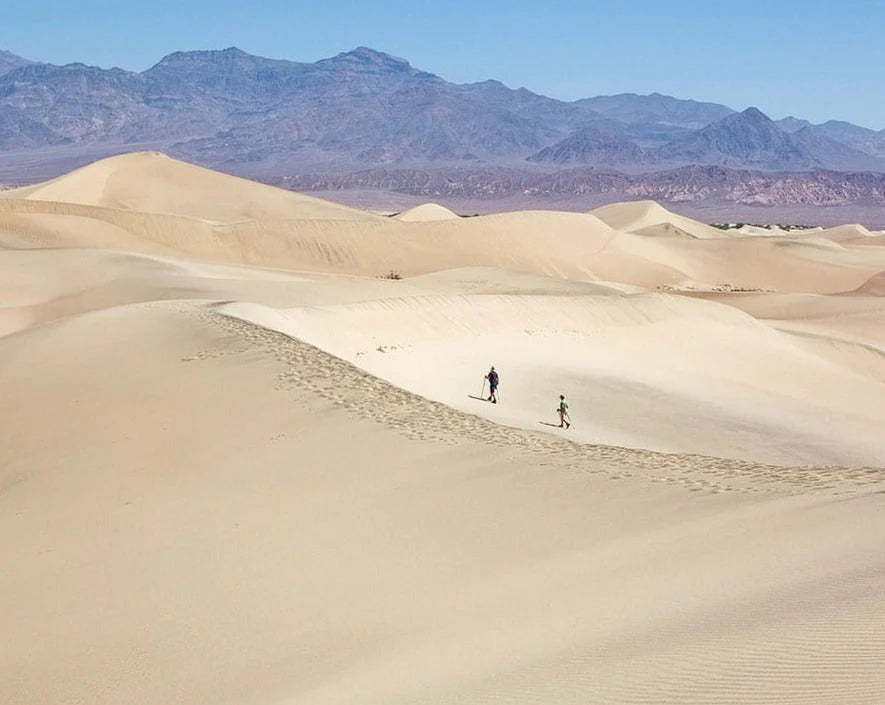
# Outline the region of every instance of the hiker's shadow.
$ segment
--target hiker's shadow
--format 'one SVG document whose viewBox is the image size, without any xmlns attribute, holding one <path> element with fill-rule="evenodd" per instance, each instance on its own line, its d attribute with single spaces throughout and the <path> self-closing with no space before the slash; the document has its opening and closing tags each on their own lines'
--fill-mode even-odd
<svg viewBox="0 0 885 705">
<path fill-rule="evenodd" d="M 541 421 L 539 421 L 539 424 L 551 427 L 560 428 L 560 425 L 558 424 Z"/>
<path fill-rule="evenodd" d="M 486 398 L 472 395 L 470 395 L 468 393 L 467 397 L 472 399 L 485 402 L 489 402 L 490 400 Z"/>
</svg>

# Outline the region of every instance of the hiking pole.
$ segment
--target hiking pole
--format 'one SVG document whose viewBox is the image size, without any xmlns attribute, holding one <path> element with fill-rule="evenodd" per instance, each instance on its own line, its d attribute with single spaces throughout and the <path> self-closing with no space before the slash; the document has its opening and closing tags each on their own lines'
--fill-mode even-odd
<svg viewBox="0 0 885 705">
<path fill-rule="evenodd" d="M 480 395 L 480 399 L 484 399 L 484 391 L 486 382 L 486 378 L 484 376 L 482 384 L 482 390 Z"/>
</svg>

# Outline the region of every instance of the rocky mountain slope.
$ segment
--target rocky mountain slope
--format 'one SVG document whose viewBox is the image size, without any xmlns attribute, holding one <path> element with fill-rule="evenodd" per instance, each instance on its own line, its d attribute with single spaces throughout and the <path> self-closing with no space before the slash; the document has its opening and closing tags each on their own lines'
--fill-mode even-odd
<svg viewBox="0 0 885 705">
<path fill-rule="evenodd" d="M 885 161 L 874 155 L 849 146 L 829 136 L 826 128 L 807 125 L 790 132 L 752 106 L 741 113 L 734 112 L 716 121 L 655 148 L 643 148 L 611 130 L 599 129 L 585 129 L 574 133 L 564 140 L 529 157 L 529 161 L 553 164 L 609 165 L 626 167 L 695 164 L 773 170 L 805 170 L 824 169 L 885 171 Z"/>
<path fill-rule="evenodd" d="M 630 124 L 651 124 L 655 123 L 697 129 L 728 116 L 736 111 L 726 106 L 713 103 L 683 100 L 660 94 L 640 95 L 633 93 L 626 93 L 612 96 L 601 96 L 579 100 L 577 103 L 611 119 Z"/>
<path fill-rule="evenodd" d="M 833 139 L 809 126 L 790 133 L 779 128 L 777 124 L 756 108 L 751 107 L 742 112 L 729 115 L 663 147 L 654 155 L 662 161 L 769 169 L 808 169 L 885 170 L 877 158 L 854 149 Z"/>
<path fill-rule="evenodd" d="M 32 62 L 7 51 L 0 49 L 0 76 L 1 76 L 13 70 L 32 63 Z"/>
<path fill-rule="evenodd" d="M 885 170 L 885 137 L 874 131 L 837 122 L 816 126 L 773 122 L 753 108 L 738 114 L 726 106 L 662 96 L 626 94 L 563 102 L 492 80 L 460 86 L 412 66 L 405 60 L 363 47 L 312 64 L 258 57 L 236 49 L 172 53 L 142 73 L 74 64 L 63 66 L 33 63 L 8 53 L 0 54 L 0 149 L 18 152 L 62 145 L 114 152 L 131 145 L 160 148 L 197 162 L 255 174 L 274 175 L 293 168 L 355 169 L 382 164 L 405 166 L 476 164 L 516 165 L 528 158 L 538 164 L 612 165 L 631 170 L 651 170 L 665 165 L 702 164 L 761 169 Z"/>
</svg>

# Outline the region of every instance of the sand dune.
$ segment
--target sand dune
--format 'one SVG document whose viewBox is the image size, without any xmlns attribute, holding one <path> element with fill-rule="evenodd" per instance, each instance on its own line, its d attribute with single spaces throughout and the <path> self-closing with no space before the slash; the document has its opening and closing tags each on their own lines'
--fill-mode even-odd
<svg viewBox="0 0 885 705">
<path fill-rule="evenodd" d="M 457 214 L 445 207 L 434 203 L 427 203 L 412 208 L 401 213 L 394 217 L 398 220 L 408 222 L 421 222 L 441 220 L 449 220 L 459 218 Z"/>
<path fill-rule="evenodd" d="M 717 231 L 648 202 L 612 205 L 589 214 L 531 211 L 458 219 L 426 205 L 407 218 L 379 217 L 143 153 L 105 160 L 53 181 L 0 194 L 0 595 L 3 604 L 0 701 L 17 704 L 108 703 L 731 703 L 879 704 L 885 688 L 882 560 L 885 396 L 885 248 L 857 227 L 757 237 Z M 492 363 L 501 371 L 501 404 L 483 402 L 483 374 Z M 559 392 L 568 394 L 574 427 L 560 431 L 554 410 Z"/>
<path fill-rule="evenodd" d="M 5 338 L 0 353 L 5 389 L 18 403 L 2 407 L 3 428 L 17 428 L 16 443 L 2 445 L 2 532 L 7 537 L 0 595 L 17 608 L 6 615 L 1 655 L 14 702 L 204 702 L 208 700 L 315 703 L 512 701 L 727 702 L 739 691 L 743 702 L 770 702 L 773 693 L 797 702 L 873 703 L 884 685 L 879 546 L 882 502 L 859 482 L 882 482 L 882 475 L 831 474 L 735 464 L 692 457 L 605 452 L 541 434 L 507 430 L 388 387 L 303 344 L 247 327 L 223 327 L 181 304 L 144 304 L 96 312 Z M 848 493 L 837 500 L 815 494 L 827 486 Z"/>
<path fill-rule="evenodd" d="M 300 219 L 375 220 L 378 216 L 330 202 L 216 172 L 170 158 L 158 152 L 138 152 L 107 158 L 50 181 L 0 193 L 0 198 L 69 203 L 106 208 L 192 217 L 215 222 L 296 218 Z"/>
<path fill-rule="evenodd" d="M 873 276 L 852 292 L 852 293 L 872 296 L 885 296 L 885 271 Z"/>
<path fill-rule="evenodd" d="M 859 239 L 865 239 L 873 236 L 873 233 L 865 227 L 859 224 L 848 224 L 825 229 L 816 233 L 817 236 L 837 242 L 849 241 Z"/>
<path fill-rule="evenodd" d="M 730 236 L 729 231 L 723 231 L 674 213 L 667 210 L 654 201 L 635 201 L 604 206 L 591 211 L 592 214 L 615 229 L 645 235 L 679 237 L 701 239 L 717 239 Z"/>
<path fill-rule="evenodd" d="M 332 209 L 327 217 L 320 217 L 295 194 L 285 205 L 290 216 L 217 225 L 202 218 L 89 205 L 85 202 L 109 202 L 91 197 L 99 179 L 67 176 L 50 183 L 45 189 L 65 183 L 70 190 L 85 180 L 84 193 L 66 192 L 67 202 L 31 200 L 32 191 L 10 191 L 0 202 L 0 243 L 10 247 L 94 247 L 190 257 L 240 264 L 375 276 L 396 272 L 406 277 L 454 268 L 482 266 L 571 279 L 611 281 L 653 289 L 663 287 L 690 289 L 752 289 L 838 293 L 854 290 L 885 267 L 885 253 L 876 248 L 845 247 L 824 237 L 718 238 L 658 238 L 617 230 L 593 215 L 544 211 L 518 212 L 462 219 L 412 222 L 366 215 L 366 219 L 337 220 L 335 205 L 317 201 L 319 210 Z M 186 185 L 194 168 L 197 196 L 191 196 L 185 187 L 157 187 L 145 207 L 165 203 L 197 203 L 207 195 L 206 184 L 218 178 L 231 190 L 241 181 L 160 157 L 135 154 L 130 168 L 113 170 L 120 180 L 115 192 L 138 191 L 137 184 L 150 182 L 157 162 Z M 668 211 L 642 203 L 607 207 L 603 214 L 614 222 L 648 212 L 652 220 Z M 249 211 L 250 198 L 228 197 L 222 207 Z M 250 188 L 275 199 L 289 193 L 253 183 Z M 123 156 L 100 162 L 105 171 L 116 163 L 129 164 Z M 148 173 L 142 180 L 136 165 Z M 91 174 L 89 166 L 75 174 Z"/>
<path fill-rule="evenodd" d="M 736 232 L 743 236 L 768 237 L 774 236 L 787 237 L 793 237 L 804 234 L 817 234 L 821 230 L 791 229 L 783 229 L 777 226 L 767 226 L 767 227 L 744 224 L 740 228 L 736 228 Z"/>
<path fill-rule="evenodd" d="M 305 340 L 399 386 L 451 406 L 515 426 L 535 430 L 544 422 L 558 422 L 553 412 L 560 390 L 572 397 L 572 414 L 581 421 L 572 434 L 574 440 L 676 453 L 696 452 L 772 463 L 861 465 L 877 463 L 883 450 L 878 430 L 885 422 L 885 385 L 813 355 L 786 335 L 774 331 L 728 306 L 658 295 L 588 297 L 480 296 L 410 298 L 277 312 L 247 304 L 232 304 L 224 310 Z M 491 363 L 497 365 L 508 402 L 500 405 L 479 404 L 467 394 L 480 395 L 482 375 Z"/>
</svg>

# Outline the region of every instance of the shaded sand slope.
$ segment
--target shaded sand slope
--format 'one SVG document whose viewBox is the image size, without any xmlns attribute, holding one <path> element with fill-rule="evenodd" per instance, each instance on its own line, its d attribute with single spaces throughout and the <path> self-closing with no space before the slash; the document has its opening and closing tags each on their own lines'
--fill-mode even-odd
<svg viewBox="0 0 885 705">
<path fill-rule="evenodd" d="M 851 291 L 885 267 L 885 251 L 849 249 L 825 240 L 736 239 L 711 241 L 661 240 L 615 231 L 591 215 L 557 212 L 536 211 L 502 214 L 465 219 L 407 224 L 389 221 L 376 224 L 305 221 L 250 223 L 213 229 L 207 236 L 174 242 L 167 237 L 162 244 L 181 247 L 184 253 L 202 257 L 222 257 L 247 263 L 379 276 L 393 269 L 405 276 L 473 266 L 494 267 L 564 278 L 615 281 L 646 287 L 677 286 L 760 288 L 772 290 L 838 292 Z"/>
<path fill-rule="evenodd" d="M 881 297 L 885 297 L 885 271 L 871 277 L 859 287 L 851 293 L 862 295 Z"/>
<path fill-rule="evenodd" d="M 753 237 L 701 242 L 675 241 L 665 244 L 654 240 L 654 244 L 673 259 L 687 276 L 687 289 L 736 289 L 830 294 L 852 291 L 885 266 L 885 258 L 877 249 L 847 247 L 818 237 L 762 238 Z"/>
<path fill-rule="evenodd" d="M 232 263 L 305 270 L 379 276 L 393 270 L 405 276 L 476 266 L 493 267 L 563 278 L 620 282 L 630 286 L 709 290 L 718 288 L 837 293 L 852 291 L 885 268 L 885 248 L 847 247 L 822 239 L 743 238 L 714 240 L 657 239 L 616 231 L 589 214 L 545 212 L 524 212 L 445 221 L 403 223 L 389 219 L 367 222 L 320 220 L 263 221 L 221 226 L 192 218 L 134 212 L 71 204 L 0 200 L 0 246 L 19 248 L 52 247 L 95 247 L 194 257 Z"/>
<path fill-rule="evenodd" d="M 882 445 L 878 430 L 885 424 L 885 384 L 832 359 L 824 358 L 728 306 L 663 295 L 593 296 L 486 296 L 418 297 L 280 311 L 246 304 L 232 304 L 224 310 L 304 339 L 408 390 L 505 424 L 531 429 L 555 422 L 559 392 L 570 398 L 575 440 L 672 452 L 692 452 L 778 463 L 855 465 L 881 462 Z M 468 397 L 481 395 L 483 373 L 494 363 L 501 374 L 502 403 L 496 406 Z"/>
<path fill-rule="evenodd" d="M 0 193 L 1 199 L 23 199 L 47 202 L 71 203 L 106 208 L 184 216 L 218 222 L 297 218 L 304 219 L 375 220 L 380 218 L 360 210 L 221 173 L 176 160 L 156 152 L 136 152 L 104 159 L 47 182 Z"/>
<path fill-rule="evenodd" d="M 152 256 L 109 250 L 71 248 L 55 249 L 0 250 L 0 336 L 66 316 L 129 303 L 171 299 L 243 300 L 274 306 L 295 306 L 358 302 L 406 295 L 419 296 L 437 295 L 442 292 L 460 293 L 466 289 L 513 286 L 507 273 L 496 270 L 478 275 L 468 270 L 459 275 L 453 271 L 451 282 L 445 277 L 408 281 L 302 273 L 205 262 L 165 256 Z M 596 293 L 616 290 L 606 286 L 524 275 L 517 280 L 527 285 Z"/>
<path fill-rule="evenodd" d="M 863 240 L 874 236 L 874 234 L 864 226 L 859 224 L 846 224 L 839 226 L 825 229 L 815 233 L 816 236 L 831 240 L 835 242 L 840 242 L 858 240 Z"/>
<path fill-rule="evenodd" d="M 718 239 L 734 236 L 727 231 L 724 231 L 669 211 L 654 201 L 645 200 L 612 204 L 595 209 L 591 213 L 615 229 L 644 235 L 678 237 L 700 239 Z"/>
<path fill-rule="evenodd" d="M 236 263 L 379 276 L 393 269 L 409 275 L 467 266 L 505 267 L 537 274 L 583 278 L 612 278 L 628 266 L 637 280 L 651 283 L 682 281 L 682 275 L 668 264 L 647 256 L 639 242 L 633 247 L 607 247 L 613 239 L 625 237 L 585 213 L 526 212 L 447 221 L 406 224 L 387 219 L 364 223 L 324 220 L 297 220 L 253 222 L 227 226 L 214 226 L 192 218 L 121 211 L 98 207 L 17 200 L 0 203 L 0 242 L 7 247 L 78 246 L 137 250 L 150 253 L 170 253 Z M 68 217 L 67 228 L 56 224 L 57 215 Z M 91 220 L 100 220 L 100 227 L 93 228 Z"/>
<path fill-rule="evenodd" d="M 147 304 L 92 313 L 0 339 L 0 367 L 4 372 L 0 427 L 16 441 L 0 443 L 0 598 L 6 606 L 0 650 L 3 701 L 17 704 L 92 703 L 444 703 L 711 702 L 876 703 L 885 688 L 881 557 L 882 471 L 831 473 L 577 446 L 553 437 L 502 428 L 392 388 L 308 346 L 237 322 L 219 322 L 182 304 Z"/>
<path fill-rule="evenodd" d="M 834 342 L 851 342 L 876 348 L 885 356 L 885 297 L 875 294 L 877 281 L 884 275 L 876 275 L 850 295 L 826 296 L 810 294 L 751 293 L 747 294 L 716 294 L 704 296 L 745 312 L 766 324 L 781 327 L 788 324 L 796 328 L 829 333 Z"/>
<path fill-rule="evenodd" d="M 837 296 L 825 296 L 805 294 L 754 293 L 742 294 L 696 294 L 741 310 L 774 329 L 790 334 L 796 343 L 852 372 L 880 381 L 885 381 L 885 298 L 863 291 L 872 282 L 874 288 L 877 277 L 873 277 L 867 284 L 849 295 Z"/>
</svg>

